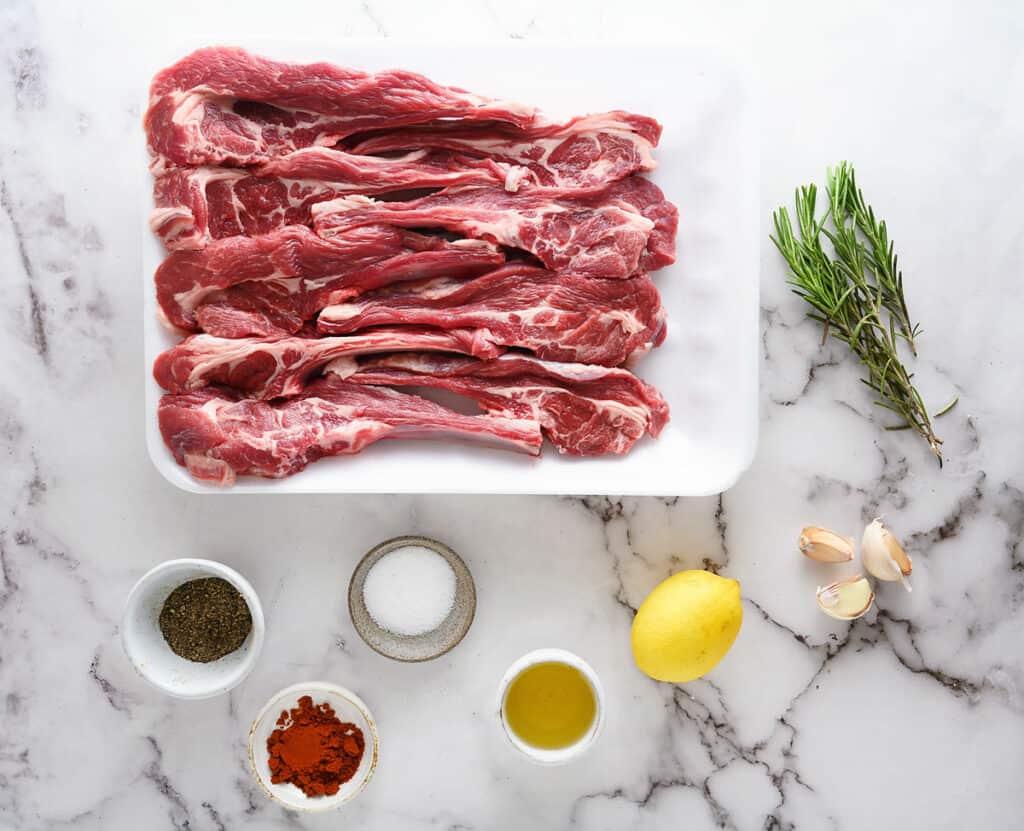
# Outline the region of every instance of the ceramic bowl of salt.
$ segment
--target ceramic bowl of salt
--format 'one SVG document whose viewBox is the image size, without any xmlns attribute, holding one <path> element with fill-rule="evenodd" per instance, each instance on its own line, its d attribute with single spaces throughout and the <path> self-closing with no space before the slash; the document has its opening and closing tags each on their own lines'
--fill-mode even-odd
<svg viewBox="0 0 1024 831">
<path fill-rule="evenodd" d="M 475 614 L 476 596 L 474 581 L 464 561 L 449 547 L 435 540 L 418 536 L 403 536 L 386 541 L 376 546 L 365 555 L 354 570 L 349 587 L 349 609 L 354 626 L 361 637 L 373 649 L 386 657 L 405 662 L 418 662 L 434 659 L 452 650 L 468 632 Z"/>
</svg>

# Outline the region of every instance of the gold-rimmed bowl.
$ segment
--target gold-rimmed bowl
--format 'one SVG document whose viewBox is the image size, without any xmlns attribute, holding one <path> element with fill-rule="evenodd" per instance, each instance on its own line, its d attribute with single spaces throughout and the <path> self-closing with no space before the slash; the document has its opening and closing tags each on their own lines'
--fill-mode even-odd
<svg viewBox="0 0 1024 831">
<path fill-rule="evenodd" d="M 255 719 L 249 731 L 248 752 L 252 773 L 260 788 L 272 800 L 289 809 L 307 812 L 323 812 L 336 809 L 356 798 L 367 786 L 377 767 L 379 752 L 379 741 L 376 723 L 368 708 L 359 696 L 350 690 L 328 682 L 315 681 L 296 684 L 281 690 L 270 698 Z M 354 776 L 342 785 L 336 795 L 309 797 L 300 788 L 289 783 L 272 783 L 267 740 L 277 727 L 277 722 L 282 712 L 296 707 L 299 698 L 309 695 L 315 705 L 327 702 L 341 721 L 354 724 L 361 730 L 365 743 L 364 752 Z"/>
</svg>

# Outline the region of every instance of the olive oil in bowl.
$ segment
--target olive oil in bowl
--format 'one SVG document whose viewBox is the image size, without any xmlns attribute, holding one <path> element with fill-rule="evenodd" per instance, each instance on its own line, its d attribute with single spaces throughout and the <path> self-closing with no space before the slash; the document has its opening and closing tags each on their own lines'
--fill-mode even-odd
<svg viewBox="0 0 1024 831">
<path fill-rule="evenodd" d="M 518 748 L 536 761 L 544 763 L 557 763 L 565 761 L 581 752 L 596 736 L 601 714 L 600 688 L 593 670 L 580 659 L 570 653 L 559 650 L 540 650 L 524 657 L 510 669 L 503 686 L 501 717 L 509 738 Z"/>
</svg>

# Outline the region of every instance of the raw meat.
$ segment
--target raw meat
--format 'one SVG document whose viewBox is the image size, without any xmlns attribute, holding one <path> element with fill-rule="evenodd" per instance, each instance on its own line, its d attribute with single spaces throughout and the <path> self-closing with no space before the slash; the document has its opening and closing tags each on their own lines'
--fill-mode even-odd
<svg viewBox="0 0 1024 831">
<path fill-rule="evenodd" d="M 518 195 L 493 187 L 455 187 L 408 202 L 379 202 L 365 196 L 350 196 L 313 205 L 314 228 L 324 237 L 348 233 L 364 225 L 385 223 L 403 227 L 438 227 L 528 251 L 538 257 L 547 267 L 600 277 L 625 278 L 639 270 L 652 271 L 674 262 L 674 236 L 678 220 L 676 211 L 652 182 L 634 175 L 598 192 L 585 192 L 532 188 Z"/>
<path fill-rule="evenodd" d="M 553 363 L 510 353 L 489 361 L 443 355 L 409 353 L 364 359 L 342 358 L 330 363 L 324 371 L 358 384 L 437 387 L 471 398 L 491 415 L 540 421 L 546 435 L 562 453 L 585 456 L 627 452 L 645 434 L 657 437 L 669 419 L 669 407 L 657 390 L 626 370 L 567 363 Z"/>
<path fill-rule="evenodd" d="M 648 179 L 641 176 L 631 176 L 610 186 L 604 193 L 609 200 L 618 200 L 631 206 L 653 223 L 653 229 L 647 241 L 647 246 L 640 259 L 640 268 L 648 273 L 673 264 L 676 258 L 676 238 L 679 221 L 678 208 L 666 199 L 660 188 Z"/>
<path fill-rule="evenodd" d="M 370 327 L 413 324 L 447 328 L 476 328 L 485 339 L 499 345 L 526 348 L 543 359 L 615 366 L 645 353 L 662 342 L 665 335 L 665 316 L 656 287 L 644 274 L 625 280 L 592 278 L 569 273 L 557 273 L 521 264 L 510 265 L 464 282 L 442 278 L 424 283 L 411 283 L 360 296 L 344 304 L 325 307 L 317 319 L 317 330 L 329 334 L 346 334 Z"/>
<path fill-rule="evenodd" d="M 442 123 L 399 129 L 361 137 L 350 145 L 354 153 L 382 153 L 421 148 L 442 148 L 524 167 L 530 171 L 532 181 L 538 185 L 563 188 L 602 188 L 610 182 L 623 178 L 635 172 L 652 170 L 657 166 L 652 152 L 660 137 L 661 127 L 655 119 L 619 111 L 577 117 L 563 124 L 541 123 L 522 129 L 503 124 L 471 125 Z"/>
<path fill-rule="evenodd" d="M 350 337 L 324 338 L 305 338 L 297 337 L 274 339 L 247 338 L 227 339 L 204 334 L 191 336 L 157 357 L 153 370 L 154 378 L 161 387 L 171 392 L 181 393 L 212 385 L 231 386 L 254 397 L 267 399 L 299 394 L 309 378 L 331 360 L 341 356 L 408 350 L 428 350 L 449 351 L 488 357 L 496 356 L 501 350 L 480 338 L 476 332 L 463 330 L 437 331 L 410 328 L 398 330 L 378 330 Z"/>
<path fill-rule="evenodd" d="M 333 377 L 314 381 L 300 397 L 276 403 L 251 400 L 229 391 L 211 389 L 180 395 L 165 395 L 160 401 L 158 415 L 162 436 L 178 463 L 184 465 L 196 479 L 223 486 L 233 484 L 238 473 L 277 478 L 298 473 L 311 462 L 327 456 L 357 453 L 369 444 L 382 439 L 451 437 L 480 441 L 537 456 L 543 439 L 535 420 L 459 414 L 427 399 L 385 388 L 360 386 Z"/>
<path fill-rule="evenodd" d="M 158 304 L 168 325 L 189 332 L 201 327 L 212 334 L 230 337 L 295 333 L 325 305 L 342 302 L 362 292 L 403 280 L 417 280 L 435 276 L 472 276 L 501 264 L 505 258 L 492 244 L 473 240 L 449 241 L 387 226 L 369 226 L 325 241 L 306 227 L 293 226 L 256 238 L 237 237 L 216 241 L 200 251 L 174 251 L 158 268 L 155 276 Z"/>
<path fill-rule="evenodd" d="M 322 456 L 354 453 L 377 439 L 455 434 L 537 454 L 545 434 L 562 453 L 581 456 L 627 453 L 645 434 L 656 438 L 669 419 L 668 405 L 655 389 L 623 368 L 664 341 L 666 315 L 649 273 L 674 262 L 678 211 L 648 178 L 662 129 L 655 119 L 622 111 L 590 114 L 556 124 L 528 106 L 479 96 L 402 70 L 368 73 L 321 63 L 302 65 L 272 61 L 232 47 L 200 49 L 154 77 L 145 122 L 154 183 L 153 230 L 170 252 L 154 276 L 160 317 L 171 330 L 191 335 L 156 358 L 152 374 L 167 393 L 159 404 L 160 431 L 176 459 L 200 480 L 230 485 L 241 473 L 275 477 L 293 474 Z M 467 415 L 395 387 L 432 388 L 476 402 L 481 414 Z"/>
<path fill-rule="evenodd" d="M 150 152 L 178 165 L 232 164 L 251 165 L 309 146 L 330 146 L 354 132 L 422 123 L 440 119 L 508 122 L 524 128 L 535 121 L 535 109 L 521 104 L 491 100 L 456 88 L 441 86 L 417 73 L 395 70 L 372 74 L 323 63 L 301 65 L 270 60 L 237 48 L 213 47 L 200 49 L 157 74 L 152 82 L 145 124 Z"/>
<path fill-rule="evenodd" d="M 395 159 L 350 154 L 326 148 L 309 148 L 284 156 L 252 170 L 209 166 L 198 167 L 154 166 L 154 201 L 156 206 L 150 217 L 151 228 L 169 250 L 204 247 L 210 241 L 238 235 L 253 236 L 266 233 L 287 225 L 311 225 L 311 205 L 351 193 L 376 194 L 459 185 L 491 185 L 515 190 L 529 172 L 524 168 L 456 155 L 448 151 L 416 151 Z"/>
</svg>

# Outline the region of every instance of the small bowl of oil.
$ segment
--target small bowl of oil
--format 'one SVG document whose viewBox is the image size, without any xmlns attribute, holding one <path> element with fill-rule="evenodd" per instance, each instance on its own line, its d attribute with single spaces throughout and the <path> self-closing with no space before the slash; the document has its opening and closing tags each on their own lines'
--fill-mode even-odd
<svg viewBox="0 0 1024 831">
<path fill-rule="evenodd" d="M 503 677 L 498 690 L 498 716 L 505 734 L 512 745 L 532 761 L 544 765 L 560 765 L 576 759 L 594 744 L 602 730 L 604 719 L 604 692 L 597 674 L 588 663 L 578 656 L 563 649 L 545 648 L 528 653 L 513 663 Z"/>
</svg>

